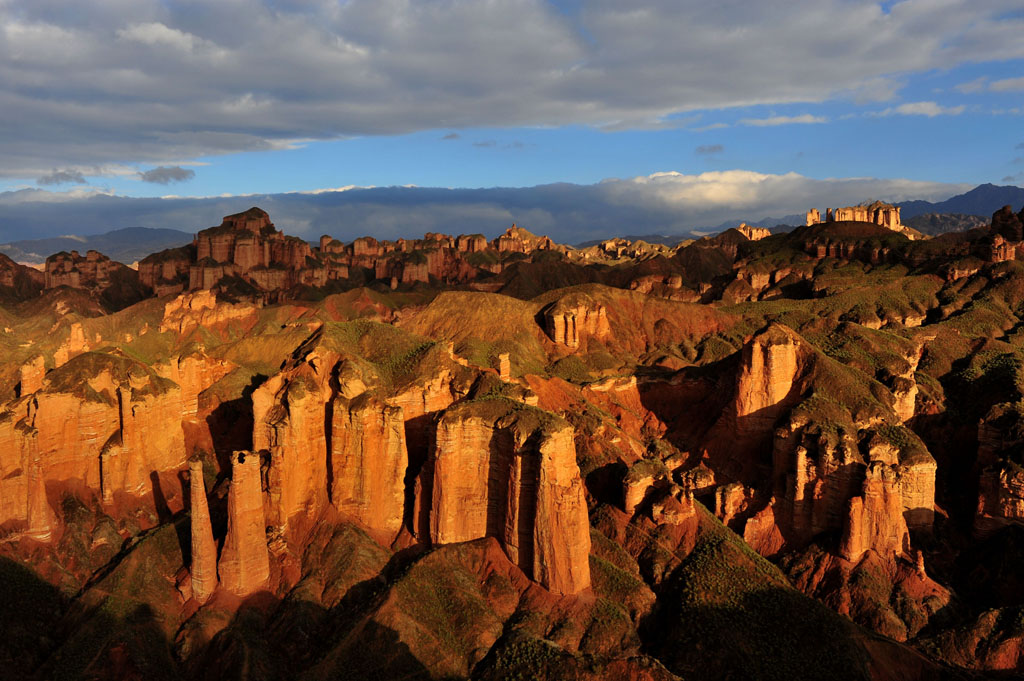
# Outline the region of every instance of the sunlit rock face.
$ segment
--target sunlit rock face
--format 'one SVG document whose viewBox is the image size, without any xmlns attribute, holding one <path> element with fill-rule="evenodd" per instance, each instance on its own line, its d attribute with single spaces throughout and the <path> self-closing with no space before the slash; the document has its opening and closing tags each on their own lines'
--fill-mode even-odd
<svg viewBox="0 0 1024 681">
<path fill-rule="evenodd" d="M 402 527 L 405 499 L 405 477 L 408 466 L 408 455 L 405 439 L 405 421 L 402 408 L 388 405 L 372 395 L 365 392 L 350 400 L 339 396 L 333 403 L 331 464 L 333 468 L 331 498 L 333 505 L 340 511 L 357 519 L 366 526 L 394 538 Z"/>
<path fill-rule="evenodd" d="M 420 488 L 424 528 L 433 544 L 449 544 L 493 535 L 499 539 L 512 561 L 554 593 L 576 593 L 590 586 L 590 576 L 586 558 L 590 544 L 582 482 L 576 462 L 572 427 L 558 419 L 533 409 L 522 415 L 507 410 L 506 405 L 485 402 L 450 408 L 438 423 L 434 447 L 421 475 Z"/>
<path fill-rule="evenodd" d="M 266 586 L 270 576 L 269 552 L 267 547 L 266 526 L 260 468 L 260 456 L 252 452 L 239 451 L 232 454 L 231 480 L 228 497 L 227 532 L 218 565 L 220 583 L 230 592 L 241 596 L 245 596 Z"/>
</svg>

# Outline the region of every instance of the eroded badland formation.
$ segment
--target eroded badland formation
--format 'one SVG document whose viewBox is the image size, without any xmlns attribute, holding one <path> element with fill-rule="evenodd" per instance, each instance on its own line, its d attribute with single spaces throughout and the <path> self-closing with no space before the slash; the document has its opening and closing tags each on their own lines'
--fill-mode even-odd
<svg viewBox="0 0 1024 681">
<path fill-rule="evenodd" d="M 1024 214 L 1005 207 L 985 227 L 928 239 L 907 230 L 888 205 L 873 204 L 830 212 L 785 235 L 747 226 L 673 248 L 615 239 L 578 251 L 514 227 L 496 239 L 433 234 L 407 241 L 306 242 L 283 234 L 255 207 L 198 233 L 192 245 L 148 256 L 135 271 L 94 252 L 54 254 L 42 273 L 0 258 L 0 546 L 4 605 L 0 660 L 5 678 L 480 679 L 939 679 L 1024 671 L 1024 309 Z"/>
</svg>

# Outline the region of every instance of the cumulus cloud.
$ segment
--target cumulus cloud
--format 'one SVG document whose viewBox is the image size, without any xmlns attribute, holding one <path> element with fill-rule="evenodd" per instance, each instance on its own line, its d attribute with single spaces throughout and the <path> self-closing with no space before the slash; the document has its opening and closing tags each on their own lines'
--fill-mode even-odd
<svg viewBox="0 0 1024 681">
<path fill-rule="evenodd" d="M 220 217 L 257 205 L 268 211 L 277 225 L 285 231 L 313 240 L 325 233 L 347 241 L 366 234 L 381 238 L 417 237 L 427 232 L 498 234 L 513 222 L 566 243 L 630 233 L 676 234 L 738 220 L 756 223 L 764 218 L 803 214 L 808 208 L 855 204 L 872 199 L 895 201 L 914 199 L 939 200 L 967 190 L 971 186 L 895 179 L 852 178 L 814 179 L 796 173 L 766 174 L 742 169 L 692 174 L 664 172 L 630 178 L 608 179 L 594 185 L 555 184 L 521 188 L 449 189 L 414 187 L 361 188 L 345 186 L 342 191 L 198 198 L 153 198 L 95 197 L 85 202 L 64 197 L 63 193 L 38 190 L 0 194 L 0 239 L 50 236 L 74 230 L 87 234 L 128 226 L 166 227 L 191 232 L 219 222 Z"/>
<path fill-rule="evenodd" d="M 147 171 L 139 172 L 139 177 L 143 182 L 161 184 L 165 185 L 172 183 L 188 181 L 195 177 L 195 171 L 177 166 L 160 166 Z"/>
<path fill-rule="evenodd" d="M 765 127 L 796 124 L 818 124 L 827 122 L 827 118 L 808 114 L 793 116 L 777 116 L 759 119 L 746 118 L 740 121 L 741 125 L 760 127 Z"/>
<path fill-rule="evenodd" d="M 0 128 L 0 177 L 38 177 L 53 168 L 190 159 L 212 154 L 279 148 L 301 140 L 483 127 L 590 125 L 603 128 L 673 126 L 689 113 L 733 107 L 819 102 L 840 96 L 858 101 L 889 96 L 908 75 L 970 63 L 1024 58 L 1019 0 L 992 0 L 982 3 L 905 0 L 894 5 L 830 0 L 748 3 L 740 14 L 727 2 L 577 0 L 571 12 L 562 12 L 553 0 L 493 0 L 489 2 L 417 2 L 413 0 L 350 0 L 346 2 L 255 0 L 209 3 L 169 0 L 75 3 L 74 11 L 55 11 L 53 2 L 6 0 L 0 3 L 0 107 L 8 124 Z M 1013 90 L 1015 78 L 990 84 Z"/>
<path fill-rule="evenodd" d="M 695 148 L 695 153 L 701 155 L 711 155 L 721 153 L 724 151 L 724 146 L 720 144 L 714 144 L 710 145 L 700 145 Z"/>
<path fill-rule="evenodd" d="M 37 184 L 43 186 L 65 184 L 87 184 L 86 179 L 80 171 L 68 169 L 66 170 L 54 170 L 47 174 L 40 177 L 36 180 Z"/>
<path fill-rule="evenodd" d="M 915 115 L 929 117 L 929 118 L 944 115 L 960 115 L 965 109 L 965 105 L 951 106 L 952 107 L 943 106 L 933 101 L 920 101 L 918 102 L 911 102 L 902 104 L 896 107 L 890 107 L 878 113 L 879 116 L 903 115 Z"/>
</svg>

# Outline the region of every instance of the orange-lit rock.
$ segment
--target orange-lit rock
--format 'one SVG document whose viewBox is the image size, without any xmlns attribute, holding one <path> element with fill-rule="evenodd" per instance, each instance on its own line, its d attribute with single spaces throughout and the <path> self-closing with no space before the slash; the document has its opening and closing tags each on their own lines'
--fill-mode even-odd
<svg viewBox="0 0 1024 681">
<path fill-rule="evenodd" d="M 202 461 L 196 457 L 189 459 L 190 490 L 191 555 L 192 559 L 190 570 L 192 594 L 198 603 L 205 603 L 217 588 L 217 551 L 213 536 L 204 480 Z"/>
<path fill-rule="evenodd" d="M 435 445 L 422 474 L 421 493 L 429 496 L 429 541 L 438 545 L 492 536 L 497 537 L 513 562 L 554 593 L 577 593 L 590 586 L 588 555 L 590 542 L 583 487 L 576 461 L 572 428 L 562 420 L 535 409 L 511 407 L 514 403 L 485 401 L 462 404 L 447 410 L 438 424 Z"/>
<path fill-rule="evenodd" d="M 267 473 L 267 523 L 276 527 L 287 528 L 294 517 L 301 520 L 312 519 L 326 506 L 328 498 L 327 475 L 326 405 L 332 399 L 328 382 L 331 365 L 311 356 L 294 363 L 256 389 L 252 395 L 254 424 L 253 441 L 254 452 L 269 452 L 269 465 Z"/>
<path fill-rule="evenodd" d="M 30 360 L 21 366 L 20 371 L 20 394 L 23 396 L 32 394 L 42 389 L 45 375 L 45 359 L 40 355 Z"/>
<path fill-rule="evenodd" d="M 166 304 L 160 331 L 184 334 L 197 327 L 209 328 L 225 324 L 234 323 L 243 325 L 250 321 L 255 321 L 256 309 L 249 304 L 240 304 L 218 303 L 213 292 L 205 290 L 180 295 Z"/>
<path fill-rule="evenodd" d="M 890 466 L 877 462 L 868 467 L 861 496 L 854 497 L 850 500 L 840 548 L 840 555 L 853 562 L 859 561 L 866 551 L 872 550 L 884 557 L 902 555 L 909 552 L 909 534 L 903 515 L 903 503 L 898 487 L 896 474 Z"/>
<path fill-rule="evenodd" d="M 591 338 L 602 340 L 608 338 L 611 332 L 605 307 L 597 303 L 585 294 L 571 294 L 547 306 L 543 311 L 543 315 L 545 331 L 553 342 L 574 349 L 579 347 L 582 339 Z"/>
<path fill-rule="evenodd" d="M 402 527 L 405 499 L 405 477 L 408 466 L 408 455 L 405 442 L 405 423 L 402 408 L 387 405 L 368 392 L 350 400 L 340 397 L 333 402 L 331 461 L 333 469 L 331 499 L 336 509 L 357 519 L 369 528 L 379 531 L 393 538 Z"/>
<path fill-rule="evenodd" d="M 227 533 L 218 565 L 220 582 L 228 591 L 241 596 L 248 595 L 264 587 L 268 582 L 270 570 L 262 492 L 260 455 L 250 452 L 239 451 L 232 454 L 232 475 L 228 498 L 228 518 Z"/>
<path fill-rule="evenodd" d="M 743 349 L 741 371 L 738 378 L 736 397 L 736 412 L 739 430 L 770 429 L 791 396 L 801 369 L 803 352 L 799 350 L 800 340 L 792 331 L 781 325 L 773 324 L 746 343 Z"/>
</svg>

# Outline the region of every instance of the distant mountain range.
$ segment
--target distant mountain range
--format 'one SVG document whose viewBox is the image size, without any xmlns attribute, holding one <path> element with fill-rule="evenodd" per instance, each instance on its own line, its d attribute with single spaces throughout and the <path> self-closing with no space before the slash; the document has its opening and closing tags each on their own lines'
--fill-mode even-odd
<svg viewBox="0 0 1024 681">
<path fill-rule="evenodd" d="M 965 193 L 954 196 L 944 201 L 934 203 L 926 201 L 909 201 L 897 203 L 901 208 L 901 216 L 904 221 L 919 215 L 930 213 L 952 213 L 981 216 L 987 218 L 1004 205 L 1012 205 L 1016 212 L 1024 202 L 1024 188 L 1013 186 L 998 186 L 991 184 L 983 184 Z"/>
<path fill-rule="evenodd" d="M 1012 205 L 1016 211 L 1024 204 L 1024 188 L 1013 186 L 999 186 L 987 183 L 980 185 L 969 191 L 939 202 L 916 200 L 895 203 L 901 208 L 901 218 L 905 223 L 920 216 L 952 216 L 940 218 L 929 218 L 923 221 L 909 222 L 910 226 L 928 234 L 937 234 L 950 231 L 961 231 L 976 226 L 976 221 L 971 220 L 971 216 L 980 216 L 987 225 L 992 214 L 1005 205 Z M 770 217 L 755 221 L 746 220 L 748 224 L 774 229 L 781 226 L 793 227 L 805 224 L 805 214 L 795 214 L 776 218 Z M 674 239 L 689 238 L 691 234 L 702 234 L 722 231 L 739 226 L 741 220 L 731 220 L 706 229 L 693 230 L 690 234 L 666 238 Z M 923 230 L 919 225 L 927 226 Z"/>
<path fill-rule="evenodd" d="M 71 235 L 0 243 L 0 251 L 15 261 L 36 264 L 44 262 L 47 256 L 62 251 L 95 249 L 120 262 L 130 264 L 151 253 L 189 243 L 193 237 L 191 233 L 169 228 L 132 227 L 88 236 Z M 267 195 L 230 199 L 192 199 L 168 202 L 160 199 L 121 199 L 114 197 L 99 197 L 74 206 L 73 224 L 82 224 L 133 210 L 132 206 L 150 206 L 139 214 L 147 221 L 160 213 L 152 210 L 152 206 L 177 205 L 161 219 L 172 219 L 171 224 L 202 224 L 189 212 L 203 207 L 202 214 L 223 215 L 254 204 L 275 209 L 278 205 L 317 205 L 348 193 L 332 195 Z M 1024 204 L 1024 188 L 984 184 L 940 202 L 931 202 L 919 200 L 900 202 L 903 221 L 927 234 L 966 230 L 979 224 L 972 216 L 980 216 L 986 223 L 995 211 L 1008 204 L 1017 209 Z M 743 222 L 777 231 L 785 231 L 806 222 L 803 213 L 773 218 L 729 220 L 716 225 L 668 234 L 627 235 L 623 238 L 672 245 L 684 239 L 697 239 L 736 227 Z M 41 232 L 45 224 L 54 225 L 67 219 L 62 206 L 46 204 L 13 206 L 19 211 L 0 220 L 0 234 Z M 418 213 L 428 209 L 422 204 L 409 203 L 409 190 L 391 188 L 379 190 L 367 190 L 385 205 L 389 203 L 397 210 L 404 206 L 409 213 L 405 236 L 415 236 L 440 227 Z M 352 231 L 352 226 L 364 221 L 349 219 L 342 213 L 313 213 L 298 222 L 312 226 L 313 233 L 328 233 L 347 241 L 376 231 L 369 227 L 359 233 Z M 475 218 L 467 223 L 451 218 L 445 220 L 447 231 L 455 234 L 479 231 Z M 615 207 L 620 216 L 605 216 L 613 222 L 629 223 L 629 208 Z M 594 239 L 578 243 L 579 247 L 593 246 L 606 239 Z M 572 238 L 552 233 L 553 238 L 571 244 Z M 440 190 L 422 190 L 433 198 Z M 497 217 L 501 224 L 514 218 Z M 288 232 L 288 220 L 280 226 Z M 392 238 L 387 234 L 377 234 L 378 238 Z M 524 204 L 522 210 L 535 208 Z M 560 214 L 551 216 L 557 221 Z"/>
<path fill-rule="evenodd" d="M 170 229 L 158 229 L 139 227 L 133 227 L 87 236 L 70 235 L 50 238 L 14 241 L 7 243 L 0 243 L 0 251 L 17 262 L 36 264 L 44 262 L 48 256 L 58 252 L 76 250 L 82 254 L 91 249 L 96 250 L 119 262 L 130 264 L 152 253 L 190 243 L 194 237 L 191 233 Z"/>
</svg>

